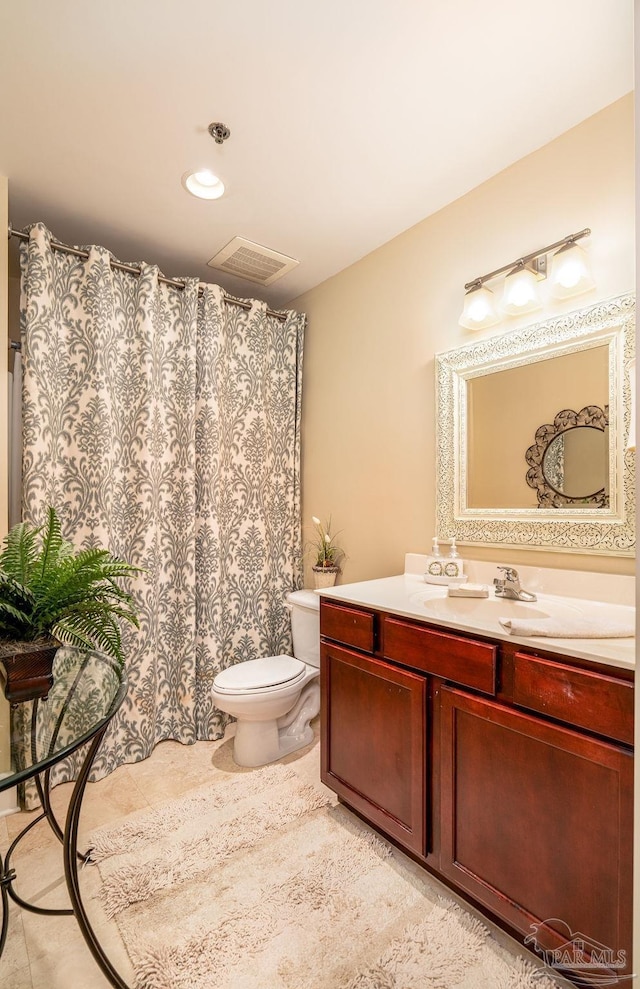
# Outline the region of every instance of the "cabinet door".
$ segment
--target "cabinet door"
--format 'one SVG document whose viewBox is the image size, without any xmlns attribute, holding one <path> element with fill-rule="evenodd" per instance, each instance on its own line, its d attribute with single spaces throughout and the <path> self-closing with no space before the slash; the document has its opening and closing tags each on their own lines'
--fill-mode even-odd
<svg viewBox="0 0 640 989">
<path fill-rule="evenodd" d="M 603 968 L 610 964 L 619 976 L 629 971 L 631 930 L 632 826 L 632 757 L 627 750 L 454 689 L 444 688 L 441 693 L 442 783 L 441 802 L 441 872 L 530 939 L 541 949 L 558 949 L 568 943 L 569 972 L 579 951 L 597 951 Z"/>
<path fill-rule="evenodd" d="M 321 648 L 322 722 L 322 781 L 373 824 L 413 851 L 425 855 L 426 835 L 426 761 L 425 744 L 427 709 L 426 700 L 427 682 L 425 677 L 407 672 L 380 661 L 324 642 Z"/>
</svg>

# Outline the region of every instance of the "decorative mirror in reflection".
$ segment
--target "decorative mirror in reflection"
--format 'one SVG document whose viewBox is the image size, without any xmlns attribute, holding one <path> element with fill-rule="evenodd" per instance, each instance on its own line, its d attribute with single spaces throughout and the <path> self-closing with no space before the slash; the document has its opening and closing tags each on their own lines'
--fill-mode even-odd
<svg viewBox="0 0 640 989">
<path fill-rule="evenodd" d="M 436 357 L 438 426 L 437 447 L 437 535 L 472 544 L 497 543 L 620 555 L 634 555 L 634 452 L 624 449 L 630 421 L 630 399 L 627 370 L 634 355 L 635 297 L 625 296 L 502 335 L 491 337 Z"/>
<path fill-rule="evenodd" d="M 534 444 L 527 449 L 525 456 L 529 469 L 526 474 L 526 483 L 535 490 L 539 506 L 554 508 L 585 505 L 609 508 L 608 410 L 591 404 L 578 412 L 566 409 L 559 412 L 551 423 L 541 425 L 536 431 Z"/>
</svg>

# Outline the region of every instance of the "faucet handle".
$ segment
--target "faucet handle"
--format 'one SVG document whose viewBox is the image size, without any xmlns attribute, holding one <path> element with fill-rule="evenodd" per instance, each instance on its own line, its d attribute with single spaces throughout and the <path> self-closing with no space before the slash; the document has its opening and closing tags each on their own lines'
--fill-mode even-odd
<svg viewBox="0 0 640 989">
<path fill-rule="evenodd" d="M 516 581 L 518 580 L 518 572 L 515 568 L 508 566 L 504 566 L 498 565 L 497 569 L 503 573 L 505 580 Z"/>
</svg>

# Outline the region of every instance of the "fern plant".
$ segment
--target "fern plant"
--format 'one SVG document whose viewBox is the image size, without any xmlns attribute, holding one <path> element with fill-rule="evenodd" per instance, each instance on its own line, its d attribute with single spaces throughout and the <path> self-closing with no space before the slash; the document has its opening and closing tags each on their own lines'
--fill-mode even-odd
<svg viewBox="0 0 640 989">
<path fill-rule="evenodd" d="M 116 581 L 130 577 L 140 569 L 113 557 L 107 550 L 95 548 L 75 552 L 73 545 L 62 537 L 60 521 L 55 510 L 50 506 L 46 524 L 38 529 L 23 522 L 12 528 L 4 541 L 0 558 L 0 641 L 38 642 L 53 638 L 59 642 L 80 648 L 97 648 L 123 664 L 121 631 L 119 621 L 124 620 L 139 628 L 132 597 Z"/>
</svg>

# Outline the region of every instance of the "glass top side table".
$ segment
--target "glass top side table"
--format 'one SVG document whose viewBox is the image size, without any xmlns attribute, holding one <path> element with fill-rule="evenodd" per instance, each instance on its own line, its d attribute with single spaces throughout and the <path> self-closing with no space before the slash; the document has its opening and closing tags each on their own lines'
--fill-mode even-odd
<svg viewBox="0 0 640 989">
<path fill-rule="evenodd" d="M 33 777 L 43 812 L 30 822 L 12 842 L 3 860 L 0 855 L 0 888 L 2 908 L 2 922 L 0 928 L 0 957 L 7 938 L 9 897 L 26 910 L 46 915 L 73 914 L 96 961 L 113 986 L 123 989 L 127 987 L 104 953 L 93 931 L 81 899 L 78 877 L 78 862 L 91 862 L 90 853 L 79 853 L 77 848 L 78 828 L 83 796 L 93 763 L 109 724 L 124 699 L 127 688 L 126 676 L 114 660 L 99 652 L 61 646 L 56 653 L 53 670 L 54 681 L 47 697 L 14 703 L 14 728 L 11 739 L 13 772 L 0 780 L 0 792 Z M 72 909 L 57 910 L 39 907 L 22 899 L 14 888 L 17 873 L 11 866 L 11 856 L 22 838 L 45 817 L 62 846 L 66 881 Z M 64 828 L 60 826 L 53 812 L 49 798 L 51 769 L 82 746 L 87 748 L 69 803 Z"/>
</svg>

